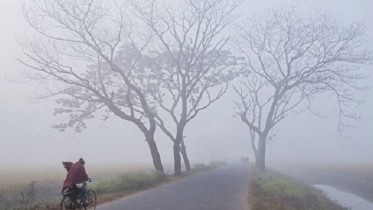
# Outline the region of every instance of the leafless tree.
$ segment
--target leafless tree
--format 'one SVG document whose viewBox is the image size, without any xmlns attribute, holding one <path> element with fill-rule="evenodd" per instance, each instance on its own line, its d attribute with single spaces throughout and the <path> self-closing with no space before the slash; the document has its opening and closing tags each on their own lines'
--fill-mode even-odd
<svg viewBox="0 0 373 210">
<path fill-rule="evenodd" d="M 125 5 L 120 4 L 115 1 L 87 0 L 31 0 L 28 4 L 23 5 L 24 17 L 37 34 L 37 38 L 22 42 L 25 57 L 19 61 L 27 67 L 26 75 L 30 78 L 49 85 L 50 92 L 42 97 L 58 97 L 57 103 L 61 106 L 55 110 L 56 114 L 64 113 L 69 115 L 70 120 L 66 123 L 58 124 L 53 127 L 62 130 L 73 126 L 77 132 L 86 126 L 85 121 L 90 119 L 97 115 L 101 115 L 104 121 L 113 114 L 121 119 L 134 123 L 144 135 L 149 147 L 156 170 L 163 172 L 163 167 L 154 137 L 156 129 L 155 112 L 154 107 L 146 93 L 146 87 L 142 86 L 141 76 L 144 72 L 144 68 L 138 62 L 142 57 L 142 53 L 152 37 L 141 34 Z"/>
<path fill-rule="evenodd" d="M 233 13 L 240 1 L 218 0 L 184 0 L 176 2 L 150 0 L 140 1 L 131 0 L 132 5 L 138 16 L 150 30 L 152 30 L 155 36 L 153 43 L 161 50 L 152 54 L 153 61 L 149 66 L 158 81 L 152 92 L 153 97 L 161 109 L 170 116 L 173 126 L 166 125 L 165 120 L 157 114 L 157 123 L 164 133 L 173 141 L 175 174 L 179 175 L 181 171 L 180 145 L 187 171 L 190 167 L 183 138 L 185 126 L 201 112 L 223 96 L 227 89 L 227 82 L 235 75 L 230 70 L 234 64 L 231 54 L 225 48 L 229 38 L 223 34 L 224 29 L 236 18 Z"/>
<path fill-rule="evenodd" d="M 265 170 L 265 163 L 266 145 L 269 139 L 269 134 L 273 128 L 290 114 L 301 109 L 311 110 L 311 104 L 315 97 L 325 94 L 334 96 L 339 109 L 340 122 L 339 127 L 343 126 L 344 119 L 357 117 L 346 109 L 351 105 L 360 101 L 352 94 L 357 90 L 364 90 L 363 86 L 359 86 L 359 82 L 366 77 L 359 69 L 359 64 L 369 64 L 372 59 L 372 52 L 364 49 L 365 38 L 364 36 L 365 28 L 363 24 L 352 24 L 345 26 L 340 25 L 337 19 L 330 15 L 318 13 L 307 16 L 300 15 L 295 8 L 272 10 L 262 16 L 255 16 L 238 27 L 239 33 L 237 39 L 236 46 L 244 56 L 242 75 L 240 81 L 240 85 L 235 86 L 235 90 L 240 99 L 236 106 L 240 109 L 238 113 L 241 119 L 249 128 L 256 157 L 257 167 L 261 170 Z"/>
</svg>

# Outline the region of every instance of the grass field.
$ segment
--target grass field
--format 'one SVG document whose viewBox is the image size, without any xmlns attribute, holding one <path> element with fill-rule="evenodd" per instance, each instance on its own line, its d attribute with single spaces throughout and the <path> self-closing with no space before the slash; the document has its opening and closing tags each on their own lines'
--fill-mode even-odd
<svg viewBox="0 0 373 210">
<path fill-rule="evenodd" d="M 61 198 L 61 193 L 62 183 L 66 175 L 66 171 L 62 166 L 59 167 L 37 167 L 31 168 L 27 167 L 11 168 L 0 168 L 0 209 L 8 209 L 17 205 L 24 206 L 29 206 L 38 203 L 57 203 Z M 134 165 L 126 166 L 116 165 L 118 166 L 99 167 L 91 166 L 87 166 L 87 173 L 93 180 L 92 186 L 99 183 L 103 183 L 123 175 L 133 173 L 148 174 L 152 174 L 152 168 L 147 165 Z"/>
<path fill-rule="evenodd" d="M 61 164 L 61 168 L 12 168 L 0 169 L 0 209 L 5 210 L 52 210 L 59 209 L 58 203 L 62 198 L 60 194 L 63 180 L 65 179 L 66 173 Z M 147 165 L 135 165 L 131 166 L 92 167 L 86 166 L 88 175 L 92 178 L 93 182 L 87 186 L 98 194 L 98 202 L 101 203 L 113 200 L 127 195 L 137 191 L 150 188 L 177 179 L 169 175 L 155 173 L 152 167 Z M 220 164 L 214 163 L 209 165 L 198 164 L 191 172 L 183 173 L 184 176 L 218 166 Z"/>
<path fill-rule="evenodd" d="M 250 176 L 249 189 L 249 201 L 252 210 L 347 210 L 347 209 L 331 201 L 319 190 L 292 178 L 286 176 L 274 171 L 268 170 L 264 173 L 261 173 L 253 169 Z"/>
</svg>

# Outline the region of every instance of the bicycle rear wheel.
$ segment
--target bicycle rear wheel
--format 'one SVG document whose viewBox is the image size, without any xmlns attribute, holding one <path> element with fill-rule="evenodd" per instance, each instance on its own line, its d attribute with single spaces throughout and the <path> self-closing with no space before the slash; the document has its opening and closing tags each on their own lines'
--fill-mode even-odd
<svg viewBox="0 0 373 210">
<path fill-rule="evenodd" d="M 97 198 L 96 193 L 92 190 L 88 190 L 87 197 L 87 201 L 88 201 L 90 205 L 89 204 L 89 208 L 92 208 L 94 210 L 96 209 L 97 202 Z"/>
</svg>

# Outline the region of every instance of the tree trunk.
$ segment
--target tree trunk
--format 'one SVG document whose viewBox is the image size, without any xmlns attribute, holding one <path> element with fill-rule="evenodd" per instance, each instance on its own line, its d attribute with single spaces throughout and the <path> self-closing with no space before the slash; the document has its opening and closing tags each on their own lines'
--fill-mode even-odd
<svg viewBox="0 0 373 210">
<path fill-rule="evenodd" d="M 251 145 L 254 152 L 255 162 L 257 169 L 258 167 L 258 152 L 255 140 L 255 135 L 251 130 Z"/>
<path fill-rule="evenodd" d="M 265 134 L 260 134 L 259 137 L 257 156 L 256 163 L 256 167 L 261 171 L 265 171 L 265 166 L 266 148 L 266 139 L 267 135 Z"/>
<path fill-rule="evenodd" d="M 186 171 L 190 171 L 191 169 L 189 160 L 186 149 L 185 144 L 183 139 L 181 142 L 181 144 L 180 151 L 182 155 L 184 162 L 186 170 Z"/>
<path fill-rule="evenodd" d="M 178 140 L 175 140 L 173 147 L 174 153 L 174 175 L 176 176 L 180 176 L 181 174 L 181 163 L 180 148 L 180 144 Z"/>
<path fill-rule="evenodd" d="M 147 140 L 151 153 L 153 161 L 153 163 L 157 172 L 165 173 L 164 172 L 164 171 L 160 155 L 158 151 L 158 149 L 156 143 L 154 139 L 154 137 L 148 137 Z"/>
<path fill-rule="evenodd" d="M 177 176 L 181 175 L 181 160 L 180 149 L 180 145 L 183 139 L 183 128 L 180 124 L 177 129 L 176 139 L 175 137 L 175 139 L 173 148 L 174 152 L 174 175 Z"/>
</svg>

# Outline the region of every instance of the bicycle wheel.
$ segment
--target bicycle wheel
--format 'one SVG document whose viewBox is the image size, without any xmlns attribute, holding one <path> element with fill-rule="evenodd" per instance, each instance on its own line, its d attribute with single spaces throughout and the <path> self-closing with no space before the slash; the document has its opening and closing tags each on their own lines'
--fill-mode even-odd
<svg viewBox="0 0 373 210">
<path fill-rule="evenodd" d="M 88 190 L 87 197 L 87 201 L 88 201 L 90 205 L 89 204 L 89 208 L 92 208 L 94 210 L 96 209 L 97 198 L 96 193 L 92 190 Z"/>
<path fill-rule="evenodd" d="M 63 199 L 62 199 L 60 204 L 61 210 L 72 209 L 68 207 L 71 207 L 71 203 L 68 197 L 64 196 Z"/>
</svg>

